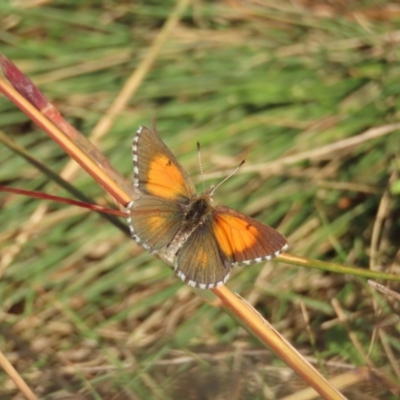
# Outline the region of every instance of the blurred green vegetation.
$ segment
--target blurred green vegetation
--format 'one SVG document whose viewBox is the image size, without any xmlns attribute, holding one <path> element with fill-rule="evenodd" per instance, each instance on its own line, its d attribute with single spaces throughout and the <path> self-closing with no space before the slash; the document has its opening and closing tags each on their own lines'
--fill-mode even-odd
<svg viewBox="0 0 400 400">
<path fill-rule="evenodd" d="M 200 141 L 207 186 L 227 175 L 244 158 L 247 164 L 216 192 L 216 203 L 233 207 L 277 228 L 288 237 L 292 254 L 395 273 L 399 271 L 400 205 L 399 197 L 400 133 L 396 131 L 330 152 L 319 152 L 323 147 L 364 133 L 368 129 L 398 122 L 400 99 L 400 12 L 395 2 L 384 1 L 334 2 L 316 2 L 196 1 L 185 12 L 138 91 L 98 145 L 121 173 L 132 179 L 131 141 L 139 124 L 149 126 L 156 116 L 158 132 L 202 190 L 195 142 Z M 294 392 L 303 385 L 275 356 L 263 348 L 220 309 L 202 301 L 161 261 L 143 251 L 97 214 L 57 204 L 46 204 L 49 210 L 35 223 L 30 216 L 46 202 L 1 193 L 0 255 L 4 264 L 11 260 L 0 281 L 0 348 L 41 398 L 57 398 L 72 393 L 87 398 L 177 399 L 228 398 L 235 388 L 239 399 L 276 398 Z M 176 5 L 175 1 L 88 1 L 0 2 L 0 51 L 16 63 L 77 128 L 87 136 L 118 95 L 126 81 L 147 54 L 154 39 Z M 236 269 L 227 286 L 251 302 L 295 347 L 311 357 L 328 378 L 365 364 L 375 324 L 399 310 L 395 300 L 378 296 L 362 279 L 272 263 Z M 0 97 L 0 129 L 55 171 L 61 172 L 69 158 L 4 97 Z M 68 196 L 40 172 L 0 144 L 0 184 Z M 369 356 L 379 372 L 398 380 L 399 323 L 382 328 Z M 389 399 L 392 393 L 378 382 L 361 382 L 343 392 L 350 398 L 359 398 L 368 391 L 374 398 Z M 74 185 L 103 205 L 107 199 L 101 188 L 82 170 L 73 180 Z M 1 373 L 0 388 L 1 398 L 13 398 L 14 387 Z M 347 325 L 340 322 L 331 303 L 336 298 L 348 318 Z M 279 160 L 313 150 L 312 154 L 296 162 L 283 163 Z M 356 349 L 349 333 L 359 338 L 364 355 Z"/>
</svg>

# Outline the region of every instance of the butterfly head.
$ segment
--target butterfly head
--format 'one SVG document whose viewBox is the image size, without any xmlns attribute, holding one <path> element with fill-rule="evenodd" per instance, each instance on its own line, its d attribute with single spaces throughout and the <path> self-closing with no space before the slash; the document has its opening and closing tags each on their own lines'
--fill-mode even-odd
<svg viewBox="0 0 400 400">
<path fill-rule="evenodd" d="M 213 196 L 214 194 L 214 190 L 215 190 L 217 186 L 215 185 L 211 185 L 210 188 L 203 193 L 203 196 L 207 197 L 210 203 L 213 204 L 214 202 Z"/>
</svg>

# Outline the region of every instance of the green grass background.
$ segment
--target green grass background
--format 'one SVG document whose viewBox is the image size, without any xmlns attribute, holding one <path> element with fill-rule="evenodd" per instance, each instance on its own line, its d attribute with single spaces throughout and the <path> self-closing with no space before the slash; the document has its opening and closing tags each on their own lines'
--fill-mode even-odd
<svg viewBox="0 0 400 400">
<path fill-rule="evenodd" d="M 376 229 L 378 209 L 384 213 L 372 267 L 394 273 L 399 272 L 400 210 L 399 165 L 400 135 L 397 131 L 362 144 L 319 156 L 320 147 L 360 134 L 370 128 L 399 122 L 400 86 L 399 48 L 400 12 L 393 1 L 332 2 L 316 1 L 284 2 L 195 1 L 185 12 L 138 91 L 98 146 L 122 174 L 132 179 L 131 141 L 139 124 L 149 126 L 155 116 L 160 135 L 202 189 L 195 143 L 200 142 L 207 187 L 222 178 L 208 179 L 208 173 L 224 177 L 244 158 L 246 166 L 216 191 L 215 202 L 233 207 L 274 227 L 287 236 L 292 254 L 366 268 L 370 266 L 372 232 Z M 273 399 L 295 392 L 304 385 L 286 366 L 217 307 L 207 304 L 180 281 L 164 263 L 144 251 L 95 213 L 53 203 L 44 217 L 35 225 L 29 217 L 44 202 L 0 193 L 0 257 L 14 255 L 0 282 L 0 348 L 40 398 L 113 399 L 214 399 L 218 398 Z M 173 1 L 82 1 L 57 1 L 29 7 L 29 2 L 0 2 L 0 51 L 16 63 L 40 88 L 74 126 L 87 136 L 118 94 L 128 77 L 145 57 L 153 40 L 177 3 Z M 294 346 L 310 358 L 328 378 L 365 364 L 366 359 L 350 339 L 350 332 L 357 337 L 365 354 L 369 351 L 375 324 L 396 314 L 397 301 L 374 294 L 363 279 L 331 274 L 272 262 L 235 270 L 228 286 L 252 303 Z M 58 173 L 68 161 L 68 157 L 4 97 L 0 97 L 0 129 Z M 32 166 L 0 144 L 0 184 L 68 196 Z M 399 379 L 399 323 L 394 319 L 376 340 L 369 357 L 381 374 L 393 380 Z M 383 399 L 396 398 L 380 380 L 351 386 L 345 393 L 351 399 L 367 394 Z M 73 184 L 102 204 L 108 196 L 83 170 L 73 179 Z M 315 149 L 315 156 L 277 168 L 263 164 Z M 0 398 L 14 398 L 16 391 L 4 373 L 0 373 Z M 337 299 L 349 321 L 345 324 L 339 321 L 330 301 Z M 29 240 L 17 249 L 20 232 L 26 232 Z"/>
</svg>

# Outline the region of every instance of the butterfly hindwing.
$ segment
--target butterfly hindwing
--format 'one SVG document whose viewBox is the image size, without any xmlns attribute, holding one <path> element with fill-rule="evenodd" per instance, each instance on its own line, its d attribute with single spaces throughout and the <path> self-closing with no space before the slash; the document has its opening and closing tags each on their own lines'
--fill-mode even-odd
<svg viewBox="0 0 400 400">
<path fill-rule="evenodd" d="M 156 133 L 145 127 L 140 127 L 133 141 L 132 146 L 134 166 L 134 186 L 140 193 L 157 196 L 166 199 L 174 200 L 178 198 L 190 198 L 196 194 L 194 185 L 184 169 L 172 153 Z"/>
<path fill-rule="evenodd" d="M 167 200 L 154 196 L 144 195 L 129 204 L 127 211 L 131 214 L 128 220 L 131 236 L 146 249 L 153 252 L 169 244 L 178 231 L 182 223 L 183 215 L 182 202 Z"/>
<path fill-rule="evenodd" d="M 179 251 L 175 263 L 175 270 L 177 275 L 190 286 L 205 289 L 210 289 L 221 285 L 225 283 L 229 277 L 231 268 L 228 264 L 225 264 L 212 228 L 212 218 L 210 214 L 203 223 L 196 228 L 188 238 Z"/>
<path fill-rule="evenodd" d="M 222 206 L 216 206 L 212 212 L 212 229 L 224 259 L 228 261 L 231 265 L 249 264 L 265 260 L 269 260 L 278 255 L 287 248 L 287 242 L 284 236 L 272 228 L 256 220 L 230 208 Z"/>
</svg>

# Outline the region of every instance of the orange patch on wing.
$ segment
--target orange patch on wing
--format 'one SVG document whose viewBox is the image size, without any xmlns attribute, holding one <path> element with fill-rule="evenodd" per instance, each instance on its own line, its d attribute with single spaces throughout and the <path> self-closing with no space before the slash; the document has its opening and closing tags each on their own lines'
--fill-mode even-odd
<svg viewBox="0 0 400 400">
<path fill-rule="evenodd" d="M 153 217 L 148 217 L 148 223 L 151 228 L 157 230 L 165 225 L 165 218 L 163 218 L 156 216 L 151 216 Z"/>
<path fill-rule="evenodd" d="M 146 186 L 150 193 L 163 198 L 170 199 L 175 199 L 177 194 L 185 195 L 185 182 L 184 177 L 180 171 L 168 157 L 162 154 L 157 154 L 151 162 L 148 169 L 148 174 L 147 178 L 148 182 Z"/>
<path fill-rule="evenodd" d="M 199 266 L 204 267 L 208 267 L 209 265 L 209 258 L 208 254 L 204 251 L 200 251 L 195 255 L 196 259 L 196 264 Z"/>
<path fill-rule="evenodd" d="M 219 245 L 224 253 L 231 256 L 234 253 L 241 252 L 252 247 L 256 243 L 258 234 L 257 228 L 248 224 L 248 222 L 235 216 L 226 214 L 224 215 L 218 215 L 215 217 L 215 221 L 213 225 L 213 230 Z"/>
</svg>

